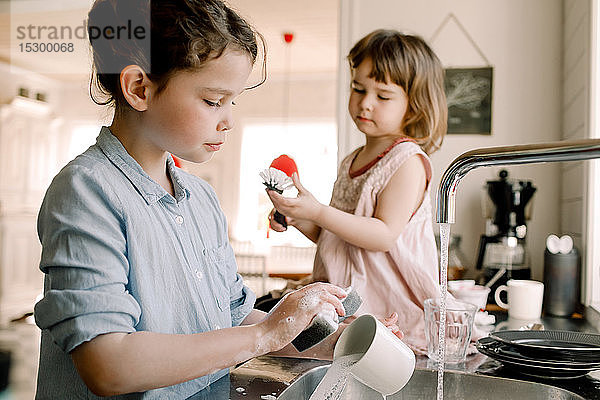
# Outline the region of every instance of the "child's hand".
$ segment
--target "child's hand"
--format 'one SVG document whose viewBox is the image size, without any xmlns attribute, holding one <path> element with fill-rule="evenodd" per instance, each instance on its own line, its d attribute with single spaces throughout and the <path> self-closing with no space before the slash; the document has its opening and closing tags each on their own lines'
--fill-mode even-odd
<svg viewBox="0 0 600 400">
<path fill-rule="evenodd" d="M 296 172 L 292 176 L 292 180 L 299 193 L 296 198 L 286 198 L 274 191 L 267 189 L 267 193 L 276 209 L 282 214 L 289 218 L 303 220 L 315 221 L 319 218 L 319 214 L 322 206 L 310 192 L 302 186 Z"/>
<path fill-rule="evenodd" d="M 284 226 L 279 223 L 274 217 L 274 215 L 277 210 L 278 209 L 273 208 L 269 214 L 268 218 L 271 229 L 272 229 L 277 232 L 283 232 L 287 230 L 287 227 Z M 292 225 L 293 220 L 290 218 L 284 216 L 288 225 Z"/>
<path fill-rule="evenodd" d="M 346 297 L 346 292 L 341 288 L 331 284 L 321 282 L 308 285 L 284 296 L 278 304 L 259 324 L 263 333 L 259 342 L 259 352 L 263 354 L 279 350 L 288 344 L 311 323 L 314 317 L 319 313 L 331 313 L 333 318 L 337 319 L 337 315 L 344 316 L 345 312 L 341 300 Z"/>
<path fill-rule="evenodd" d="M 398 318 L 398 314 L 395 312 L 388 317 L 380 320 L 385 326 L 389 329 L 401 340 L 404 336 L 403 332 L 400 330 L 398 325 L 397 324 Z"/>
</svg>

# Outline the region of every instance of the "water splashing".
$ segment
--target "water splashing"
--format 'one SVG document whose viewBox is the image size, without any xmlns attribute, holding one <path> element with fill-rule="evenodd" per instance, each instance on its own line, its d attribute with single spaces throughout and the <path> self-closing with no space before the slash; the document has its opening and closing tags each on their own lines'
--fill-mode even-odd
<svg viewBox="0 0 600 400">
<path fill-rule="evenodd" d="M 309 400 L 337 400 L 341 399 L 343 393 L 347 383 L 350 374 L 350 370 L 353 365 L 360 360 L 363 354 L 351 354 L 335 359 L 327 371 L 325 375 L 311 396 Z"/>
</svg>

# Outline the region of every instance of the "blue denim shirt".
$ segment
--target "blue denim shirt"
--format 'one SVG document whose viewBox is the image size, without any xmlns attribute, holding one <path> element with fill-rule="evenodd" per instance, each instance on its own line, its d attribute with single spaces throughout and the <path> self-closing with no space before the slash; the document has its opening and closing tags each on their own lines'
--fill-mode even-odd
<svg viewBox="0 0 600 400">
<path fill-rule="evenodd" d="M 144 331 L 178 334 L 191 334 L 239 325 L 252 309 L 256 297 L 244 284 L 237 270 L 233 251 L 228 241 L 226 220 L 213 190 L 206 182 L 175 167 L 171 156 L 166 162 L 174 187 L 174 197 L 149 177 L 107 128 L 103 126 L 96 143 L 62 169 L 54 179 L 47 192 L 38 217 L 38 232 L 42 247 L 40 269 L 45 273 L 44 296 L 35 306 L 35 321 L 42 330 L 41 349 L 36 399 L 92 399 L 97 398 L 87 388 L 76 371 L 69 352 L 82 343 L 104 333 Z M 115 398 L 173 399 L 187 398 L 229 372 L 223 370 L 210 375 L 169 387 Z"/>
</svg>

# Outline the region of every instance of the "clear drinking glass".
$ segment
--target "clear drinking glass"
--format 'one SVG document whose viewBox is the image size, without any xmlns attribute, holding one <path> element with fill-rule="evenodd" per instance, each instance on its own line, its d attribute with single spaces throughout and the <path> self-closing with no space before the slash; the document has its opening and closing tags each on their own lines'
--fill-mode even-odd
<svg viewBox="0 0 600 400">
<path fill-rule="evenodd" d="M 467 349 L 471 339 L 474 317 L 477 310 L 477 306 L 467 303 L 454 300 L 447 305 L 446 312 L 445 360 L 445 363 L 458 363 L 464 361 Z M 428 349 L 427 355 L 431 359 L 438 362 L 439 334 L 440 314 L 439 299 L 427 299 L 424 303 L 425 327 L 425 332 Z"/>
</svg>

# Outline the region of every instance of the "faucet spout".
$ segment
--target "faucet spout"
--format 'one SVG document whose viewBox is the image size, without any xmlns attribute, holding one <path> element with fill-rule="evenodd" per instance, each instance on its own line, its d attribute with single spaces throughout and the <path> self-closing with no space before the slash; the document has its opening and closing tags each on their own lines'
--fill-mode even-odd
<svg viewBox="0 0 600 400">
<path fill-rule="evenodd" d="M 582 160 L 600 158 L 600 139 L 586 139 L 584 140 L 566 141 L 508 146 L 483 148 L 471 150 L 457 157 L 448 167 L 443 174 L 438 188 L 436 202 L 436 223 L 455 223 L 456 190 L 459 182 L 471 170 L 482 167 L 505 165 L 537 163 Z"/>
</svg>

